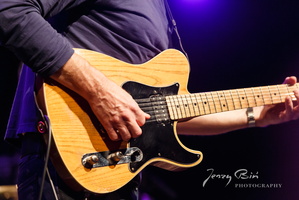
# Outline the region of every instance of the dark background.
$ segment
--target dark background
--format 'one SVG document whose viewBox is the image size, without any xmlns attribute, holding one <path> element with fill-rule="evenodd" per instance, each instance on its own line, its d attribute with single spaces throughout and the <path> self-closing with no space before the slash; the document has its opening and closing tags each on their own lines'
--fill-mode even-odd
<svg viewBox="0 0 299 200">
<path fill-rule="evenodd" d="M 299 1 L 272 0 L 171 0 L 169 2 L 178 25 L 184 46 L 190 58 L 191 70 L 189 85 L 189 91 L 193 93 L 207 91 L 269 85 L 282 83 L 285 77 L 292 75 L 298 76 L 299 54 Z M 299 176 L 298 167 L 299 146 L 298 120 L 289 123 L 262 128 L 255 128 L 236 131 L 217 136 L 203 137 L 181 137 L 182 140 L 188 147 L 202 151 L 204 155 L 204 161 L 199 165 L 184 172 L 170 172 L 149 166 L 144 172 L 144 180 L 141 188 L 144 192 L 144 199 L 204 199 L 238 199 L 259 200 L 269 199 L 277 200 L 286 199 L 295 200 L 299 195 L 298 180 Z M 3 136 L 16 84 L 17 72 L 13 57 L 0 49 L 1 83 L 0 132 Z M 17 156 L 15 148 L 1 141 L 0 148 L 0 184 L 15 184 L 15 165 Z M 225 188 L 226 181 L 220 180 L 210 180 L 203 188 L 203 181 L 208 177 L 211 167 L 217 173 L 233 175 L 236 170 L 245 169 L 254 174 L 258 173 L 258 179 L 234 180 Z M 282 188 L 235 188 L 236 183 L 244 183 L 282 184 Z"/>
</svg>

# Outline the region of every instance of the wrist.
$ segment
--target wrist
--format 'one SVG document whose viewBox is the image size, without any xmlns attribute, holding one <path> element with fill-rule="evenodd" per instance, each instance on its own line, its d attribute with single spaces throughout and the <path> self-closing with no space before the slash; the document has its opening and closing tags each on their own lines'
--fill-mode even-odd
<svg viewBox="0 0 299 200">
<path fill-rule="evenodd" d="M 256 127 L 256 122 L 253 109 L 254 108 L 251 107 L 247 108 L 246 112 L 247 118 L 247 127 L 249 128 Z"/>
</svg>

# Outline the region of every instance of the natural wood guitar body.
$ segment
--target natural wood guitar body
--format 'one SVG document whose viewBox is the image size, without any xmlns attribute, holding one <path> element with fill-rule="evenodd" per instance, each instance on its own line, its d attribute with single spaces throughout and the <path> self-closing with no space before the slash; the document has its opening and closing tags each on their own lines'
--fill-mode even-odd
<svg viewBox="0 0 299 200">
<path fill-rule="evenodd" d="M 187 87 L 189 72 L 189 62 L 181 52 L 172 49 L 166 50 L 149 61 L 139 65 L 129 64 L 97 52 L 80 49 L 75 49 L 77 53 L 89 61 L 91 65 L 102 72 L 109 78 L 130 93 L 142 109 L 150 114 L 152 118 L 142 127 L 143 135 L 128 142 L 112 142 L 90 109 L 87 102 L 75 93 L 57 84 L 47 81 L 40 85 L 38 102 L 44 114 L 50 119 L 53 143 L 52 158 L 61 176 L 74 187 L 87 190 L 96 193 L 107 193 L 118 189 L 128 182 L 147 166 L 151 164 L 172 171 L 195 166 L 201 162 L 203 157 L 202 152 L 189 149 L 182 144 L 176 132 L 176 124 L 178 120 L 215 113 L 251 107 L 283 103 L 287 95 L 296 100 L 293 91 L 298 88 L 298 83 L 292 86 L 285 84 L 208 92 L 193 94 L 189 94 Z M 120 156 L 115 160 L 113 156 L 117 153 L 124 156 Z"/>
<path fill-rule="evenodd" d="M 171 158 L 165 157 L 158 151 L 156 156 L 147 157 L 147 152 L 141 152 L 144 154 L 142 164 L 136 169 L 132 171 L 128 163 L 94 168 L 87 168 L 82 165 L 82 156 L 87 153 L 98 152 L 113 151 L 130 147 L 131 143 L 121 142 L 112 142 L 101 128 L 98 122 L 93 115 L 86 101 L 71 91 L 57 84 L 46 81 L 42 84 L 40 95 L 44 100 L 39 103 L 44 113 L 50 119 L 53 142 L 54 143 L 52 155 L 57 169 L 65 180 L 78 188 L 83 188 L 95 193 L 106 193 L 111 192 L 123 186 L 128 182 L 149 164 L 155 164 L 160 167 L 170 170 L 176 170 L 180 168 L 186 168 L 194 166 L 200 163 L 202 159 L 202 153 L 187 148 L 180 142 L 175 131 L 175 126 L 176 122 L 171 121 L 170 125 L 171 133 L 163 138 L 170 137 L 177 143 L 179 149 L 195 157 L 190 160 L 190 163 L 181 163 Z M 97 52 L 80 49 L 75 49 L 76 53 L 80 55 L 90 62 L 90 64 L 102 72 L 108 77 L 120 86 L 129 81 L 135 81 L 151 86 L 164 87 L 179 82 L 180 86 L 177 94 L 188 94 L 187 86 L 189 71 L 189 63 L 183 54 L 176 50 L 167 50 L 146 63 L 138 65 L 129 64 Z M 167 147 L 165 154 L 172 152 L 172 142 L 168 146 L 167 142 L 155 145 Z M 150 130 L 144 132 L 150 137 Z M 161 133 L 156 133 L 156 137 L 160 137 Z"/>
</svg>

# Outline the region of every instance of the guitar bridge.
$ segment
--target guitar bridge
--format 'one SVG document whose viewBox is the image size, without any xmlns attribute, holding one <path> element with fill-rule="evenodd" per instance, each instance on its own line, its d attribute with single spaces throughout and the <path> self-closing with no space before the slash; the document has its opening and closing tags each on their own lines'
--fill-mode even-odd
<svg viewBox="0 0 299 200">
<path fill-rule="evenodd" d="M 100 152 L 90 153 L 83 155 L 81 160 L 82 164 L 85 168 L 91 169 L 93 168 L 109 166 L 114 165 L 130 163 L 136 162 L 140 162 L 143 158 L 143 154 L 141 150 L 139 148 L 135 147 L 130 147 L 132 148 L 128 148 L 115 151 L 106 151 Z"/>
</svg>

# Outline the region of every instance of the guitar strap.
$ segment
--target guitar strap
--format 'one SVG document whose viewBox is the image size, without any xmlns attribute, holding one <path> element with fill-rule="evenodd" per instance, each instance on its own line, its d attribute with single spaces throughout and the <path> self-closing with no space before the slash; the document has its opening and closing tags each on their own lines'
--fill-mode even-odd
<svg viewBox="0 0 299 200">
<path fill-rule="evenodd" d="M 164 0 L 165 4 L 166 12 L 167 12 L 167 16 L 171 25 L 172 25 L 172 29 L 175 33 L 176 37 L 179 47 L 183 53 L 184 53 L 188 60 L 188 56 L 187 53 L 184 48 L 182 42 L 177 26 L 176 22 L 172 14 L 172 12 L 168 3 L 168 0 Z"/>
</svg>

